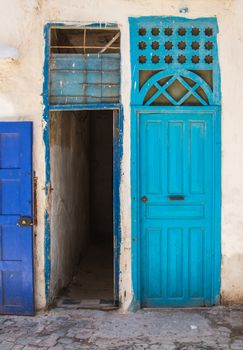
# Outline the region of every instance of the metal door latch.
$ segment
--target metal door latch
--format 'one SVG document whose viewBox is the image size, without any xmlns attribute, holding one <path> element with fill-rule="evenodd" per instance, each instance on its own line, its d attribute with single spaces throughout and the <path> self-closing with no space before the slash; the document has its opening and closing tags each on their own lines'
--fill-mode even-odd
<svg viewBox="0 0 243 350">
<path fill-rule="evenodd" d="M 185 196 L 181 195 L 171 195 L 173 196 L 169 196 L 168 199 L 169 200 L 184 200 L 185 198 Z"/>
<path fill-rule="evenodd" d="M 20 226 L 33 226 L 33 221 L 31 217 L 27 217 L 24 216 L 20 217 L 17 225 Z"/>
</svg>

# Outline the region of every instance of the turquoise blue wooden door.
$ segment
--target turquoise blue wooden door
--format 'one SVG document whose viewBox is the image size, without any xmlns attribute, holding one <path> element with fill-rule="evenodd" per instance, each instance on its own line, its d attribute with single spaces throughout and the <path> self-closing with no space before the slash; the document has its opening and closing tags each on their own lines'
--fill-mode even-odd
<svg viewBox="0 0 243 350">
<path fill-rule="evenodd" d="M 204 111 L 173 109 L 157 112 L 150 109 L 138 113 L 139 143 L 138 147 L 139 157 L 139 191 L 138 196 L 140 200 L 139 220 L 140 226 L 140 252 L 141 304 L 146 307 L 165 306 L 201 306 L 215 304 L 216 293 L 213 281 L 215 277 L 215 225 L 215 197 L 218 191 L 215 187 L 215 142 L 216 138 L 215 129 L 216 114 L 212 111 Z"/>
<path fill-rule="evenodd" d="M 131 141 L 132 145 L 131 167 L 132 189 L 132 274 L 134 298 L 133 305 L 152 306 L 195 306 L 217 304 L 219 300 L 220 282 L 220 106 L 221 101 L 217 43 L 218 26 L 216 18 L 207 18 L 189 19 L 178 17 L 138 17 L 130 19 L 132 89 L 131 93 L 132 121 Z"/>
</svg>

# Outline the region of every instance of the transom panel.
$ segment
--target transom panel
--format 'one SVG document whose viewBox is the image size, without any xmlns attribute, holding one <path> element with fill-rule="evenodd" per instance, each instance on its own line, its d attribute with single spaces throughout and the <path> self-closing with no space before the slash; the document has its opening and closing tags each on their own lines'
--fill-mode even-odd
<svg viewBox="0 0 243 350">
<path fill-rule="evenodd" d="M 191 103 L 186 103 L 187 99 L 179 101 L 173 93 L 168 92 L 169 86 L 165 85 L 162 89 L 158 86 L 159 82 L 153 82 L 155 89 L 160 90 L 165 105 L 197 105 L 220 104 L 219 85 L 219 74 L 217 44 L 217 38 L 218 28 L 216 18 L 209 18 L 189 19 L 174 17 L 140 17 L 138 18 L 130 18 L 132 73 L 133 86 L 132 91 L 132 105 L 144 104 L 148 104 L 146 99 L 142 101 L 139 95 L 141 91 L 144 93 L 144 85 L 154 76 L 159 72 L 168 70 L 172 72 L 170 78 L 177 83 L 181 84 L 180 88 L 186 88 L 187 91 L 191 90 Z M 194 86 L 188 86 L 188 82 L 182 77 L 173 78 L 180 70 L 193 72 L 195 80 Z M 204 90 L 204 87 L 211 90 L 212 98 L 208 98 L 207 94 Z M 196 76 L 206 84 L 198 83 Z M 195 90 L 201 88 L 201 93 Z"/>
</svg>

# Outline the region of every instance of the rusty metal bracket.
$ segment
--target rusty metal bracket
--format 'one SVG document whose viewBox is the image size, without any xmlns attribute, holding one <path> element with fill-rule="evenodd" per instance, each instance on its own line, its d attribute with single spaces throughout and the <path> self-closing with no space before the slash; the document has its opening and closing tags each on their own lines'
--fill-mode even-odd
<svg viewBox="0 0 243 350">
<path fill-rule="evenodd" d="M 33 207 L 34 225 L 37 226 L 37 213 L 38 215 L 37 210 L 37 191 L 38 179 L 35 175 L 33 178 Z"/>
</svg>

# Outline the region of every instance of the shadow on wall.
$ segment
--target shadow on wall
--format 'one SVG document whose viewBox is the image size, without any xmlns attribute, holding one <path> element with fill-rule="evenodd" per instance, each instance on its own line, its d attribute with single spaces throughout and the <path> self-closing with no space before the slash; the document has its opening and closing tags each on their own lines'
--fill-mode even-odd
<svg viewBox="0 0 243 350">
<path fill-rule="evenodd" d="M 113 236 L 113 169 L 113 130 L 112 111 L 104 110 L 90 112 L 90 211 L 91 225 L 92 239 L 96 241 L 108 241 L 112 242 Z"/>
<path fill-rule="evenodd" d="M 105 110 L 103 111 L 72 111 L 52 112 L 50 120 L 51 179 L 50 208 L 51 248 L 51 267 L 50 300 L 54 299 L 60 290 L 68 285 L 77 271 L 80 259 L 89 251 L 88 243 L 104 243 L 111 257 L 110 272 L 112 279 L 113 229 L 113 125 L 112 111 Z"/>
<path fill-rule="evenodd" d="M 51 269 L 50 300 L 57 295 L 58 290 L 66 286 L 69 282 L 74 273 L 74 269 L 78 265 L 81 254 L 86 249 L 89 237 L 89 186 L 87 185 L 89 181 L 89 120 L 86 111 L 79 113 L 75 111 L 52 112 L 50 123 L 50 139 L 51 161 L 51 184 L 52 188 L 50 200 L 51 206 L 51 213 L 50 217 L 51 225 Z"/>
</svg>

